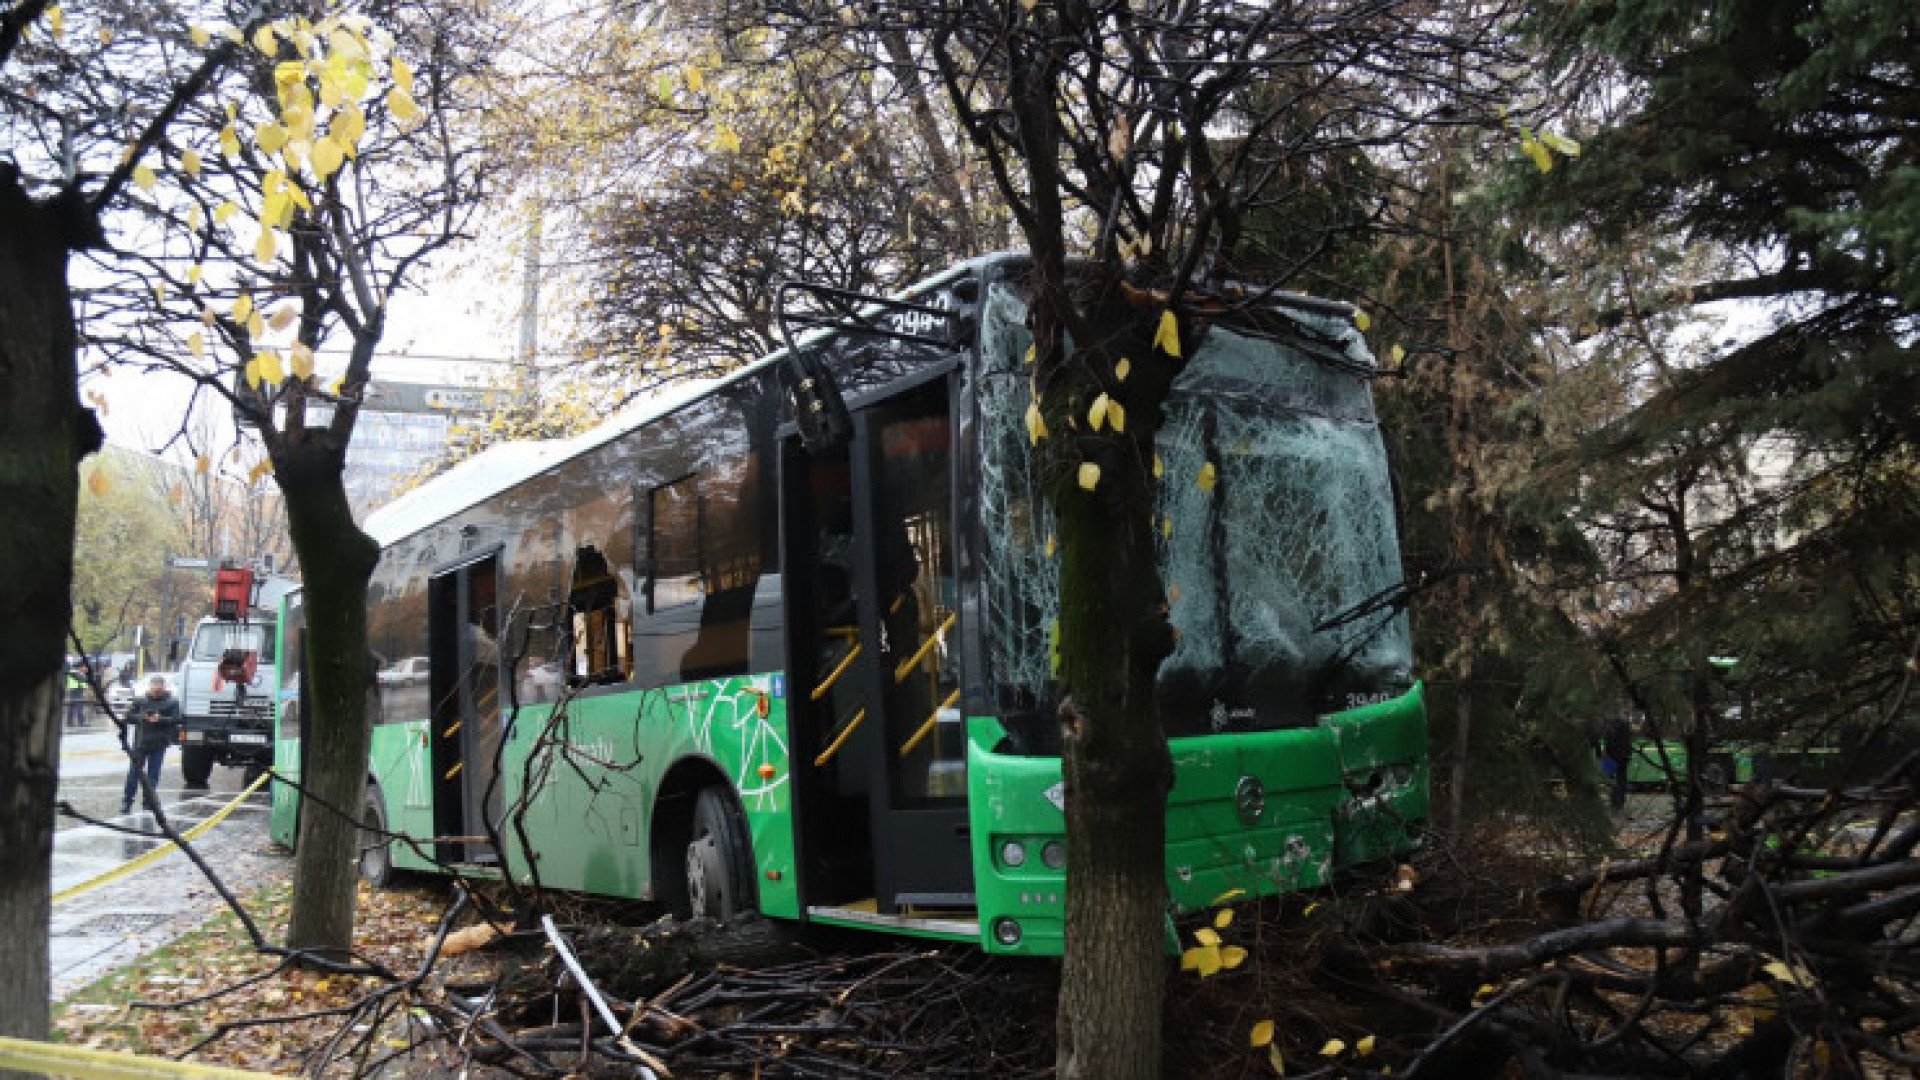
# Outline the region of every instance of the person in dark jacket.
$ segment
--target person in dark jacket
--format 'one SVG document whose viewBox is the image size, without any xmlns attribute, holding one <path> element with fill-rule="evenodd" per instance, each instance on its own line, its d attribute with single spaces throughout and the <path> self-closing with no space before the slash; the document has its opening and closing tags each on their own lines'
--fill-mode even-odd
<svg viewBox="0 0 1920 1080">
<path fill-rule="evenodd" d="M 1610 804 L 1615 814 L 1625 810 L 1628 789 L 1628 768 L 1632 757 L 1633 733 L 1630 723 L 1624 718 L 1615 718 L 1606 725 L 1602 735 L 1602 769 L 1609 783 Z"/>
<path fill-rule="evenodd" d="M 130 759 L 121 808 L 123 814 L 130 812 L 140 788 L 140 772 L 145 769 L 148 786 L 155 800 L 167 748 L 177 739 L 180 716 L 180 704 L 167 690 L 164 677 L 154 676 L 145 695 L 135 699 L 128 709 L 125 737 Z"/>
</svg>

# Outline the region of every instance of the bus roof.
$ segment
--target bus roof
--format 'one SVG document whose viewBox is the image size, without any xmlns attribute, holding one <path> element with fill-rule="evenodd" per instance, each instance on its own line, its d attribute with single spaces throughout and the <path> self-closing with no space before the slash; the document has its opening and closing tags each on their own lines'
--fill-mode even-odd
<svg viewBox="0 0 1920 1080">
<path fill-rule="evenodd" d="M 369 514 L 362 528 L 383 548 L 422 531 L 577 456 L 627 434 L 729 384 L 751 377 L 788 356 L 784 347 L 766 355 L 721 378 L 686 382 L 670 387 L 582 433 L 565 439 L 502 443 L 486 449 Z M 906 299 L 940 287 L 986 264 L 1025 257 L 1002 253 L 976 258 L 953 266 L 896 294 L 894 299 Z M 803 336 L 796 343 L 803 347 L 840 331 L 825 327 Z"/>
</svg>

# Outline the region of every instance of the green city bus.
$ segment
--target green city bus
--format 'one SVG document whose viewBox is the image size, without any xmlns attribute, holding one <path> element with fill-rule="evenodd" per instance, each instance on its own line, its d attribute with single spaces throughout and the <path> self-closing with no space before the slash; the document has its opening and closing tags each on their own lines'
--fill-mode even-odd
<svg viewBox="0 0 1920 1080">
<path fill-rule="evenodd" d="M 1029 391 L 1026 260 L 1007 254 L 963 263 L 890 300 L 817 289 L 807 337 L 722 379 L 682 387 L 576 438 L 495 446 L 373 514 L 365 526 L 384 549 L 368 593 L 370 646 L 382 666 L 363 820 L 414 842 L 367 845 L 363 873 L 458 868 L 725 918 L 738 913 L 976 943 L 989 952 L 1055 956 L 1063 950 L 1064 825 L 1053 648 L 1058 602 L 1052 531 L 1024 420 Z M 1422 690 L 1413 679 L 1389 473 L 1371 399 L 1372 360 L 1346 306 L 1291 294 L 1229 296 L 1175 382 L 1160 438 L 1162 562 L 1178 644 L 1160 671 L 1160 708 L 1176 771 L 1168 802 L 1167 878 L 1176 915 L 1219 900 L 1322 887 L 1341 869 L 1409 850 L 1429 810 Z M 285 663 L 276 769 L 299 775 L 301 663 Z M 299 806 L 288 785 L 275 785 L 273 830 L 291 843 Z M 289 657 L 304 657 L 301 600 L 293 596 L 280 621 Z"/>
</svg>

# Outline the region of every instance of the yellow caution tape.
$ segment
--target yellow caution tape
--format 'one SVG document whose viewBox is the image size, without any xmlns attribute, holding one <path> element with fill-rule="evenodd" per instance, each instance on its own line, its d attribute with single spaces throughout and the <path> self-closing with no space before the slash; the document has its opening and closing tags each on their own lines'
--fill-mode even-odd
<svg viewBox="0 0 1920 1080">
<path fill-rule="evenodd" d="M 54 895 L 51 902 L 58 904 L 154 864 L 178 849 L 177 843 L 169 842 L 158 848 L 84 882 L 72 886 Z M 269 769 L 221 809 L 183 834 L 182 839 L 189 841 L 196 840 L 230 816 L 246 798 L 272 778 L 273 774 Z"/>
<path fill-rule="evenodd" d="M 205 1064 L 0 1036 L 0 1069 L 90 1080 L 160 1080 L 164 1078 L 195 1078 L 199 1080 L 244 1080 L 274 1075 Z"/>
</svg>

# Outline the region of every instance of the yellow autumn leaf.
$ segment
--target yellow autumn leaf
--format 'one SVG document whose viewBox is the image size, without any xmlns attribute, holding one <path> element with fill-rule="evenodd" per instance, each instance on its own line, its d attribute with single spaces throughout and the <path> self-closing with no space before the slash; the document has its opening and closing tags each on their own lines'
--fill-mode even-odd
<svg viewBox="0 0 1920 1080">
<path fill-rule="evenodd" d="M 1810 988 L 1814 981 L 1812 975 L 1804 969 L 1776 960 L 1762 966 L 1762 972 L 1778 981 L 1800 989 Z"/>
<path fill-rule="evenodd" d="M 266 227 L 262 227 L 254 252 L 255 258 L 260 262 L 264 263 L 273 261 L 277 253 L 277 245 L 273 229 Z"/>
<path fill-rule="evenodd" d="M 1553 169 L 1553 162 L 1551 154 L 1546 145 L 1533 137 L 1523 129 L 1523 136 L 1521 142 L 1521 149 L 1529 156 L 1540 172 L 1547 173 Z"/>
<path fill-rule="evenodd" d="M 267 330 L 264 318 L 260 312 L 256 311 L 247 319 L 246 328 L 249 336 L 257 338 L 263 336 Z"/>
<path fill-rule="evenodd" d="M 293 304 L 285 304 L 274 310 L 267 323 L 270 328 L 276 332 L 284 330 L 292 324 L 297 314 L 297 307 Z"/>
<path fill-rule="evenodd" d="M 256 30 L 252 38 L 253 45 L 262 55 L 273 56 L 278 50 L 278 41 L 273 25 L 263 25 Z"/>
<path fill-rule="evenodd" d="M 247 481 L 249 485 L 257 483 L 265 476 L 271 473 L 272 467 L 270 459 L 263 458 L 250 469 L 247 475 Z M 316 983 L 316 989 L 320 988 Z"/>
<path fill-rule="evenodd" d="M 1099 464 L 1092 462 L 1083 462 L 1078 468 L 1078 484 L 1083 490 L 1092 491 L 1097 488 L 1100 478 L 1101 470 Z"/>
<path fill-rule="evenodd" d="M 1049 535 L 1045 541 L 1044 550 L 1045 556 L 1050 559 L 1055 555 L 1057 545 L 1055 536 Z"/>
<path fill-rule="evenodd" d="M 239 323 L 246 323 L 253 311 L 253 303 L 249 293 L 241 293 L 233 303 L 230 313 L 233 320 Z"/>
<path fill-rule="evenodd" d="M 269 385 L 276 385 L 284 381 L 285 375 L 278 353 L 272 350 L 261 350 L 255 354 L 255 362 L 258 366 L 262 377 Z"/>
<path fill-rule="evenodd" d="M 311 348 L 302 342 L 296 342 L 291 348 L 289 361 L 292 373 L 296 378 L 305 379 L 312 377 L 314 369 L 315 356 Z"/>
<path fill-rule="evenodd" d="M 1096 434 L 1103 427 L 1111 401 L 1107 394 L 1103 392 L 1096 397 L 1090 406 L 1087 416 L 1089 426 Z"/>
<path fill-rule="evenodd" d="M 1030 437 L 1030 442 L 1035 445 L 1049 434 L 1043 415 L 1037 403 L 1037 401 L 1029 404 L 1025 417 L 1026 428 Z"/>
<path fill-rule="evenodd" d="M 1195 971 L 1201 978 L 1206 978 L 1218 973 L 1221 968 L 1222 962 L 1220 951 L 1216 946 L 1202 945 L 1186 950 L 1182 958 L 1182 969 Z"/>
<path fill-rule="evenodd" d="M 1222 963 L 1224 968 L 1230 970 L 1237 968 L 1246 960 L 1248 953 L 1245 948 L 1238 946 L 1226 946 L 1221 949 Z"/>
<path fill-rule="evenodd" d="M 340 167 L 344 159 L 344 150 L 332 137 L 320 139 L 314 146 L 312 164 L 315 175 L 324 180 Z"/>
<path fill-rule="evenodd" d="M 1213 926 L 1217 929 L 1226 929 L 1234 922 L 1235 912 L 1229 908 L 1218 911 L 1213 920 Z"/>
<path fill-rule="evenodd" d="M 142 191 L 151 193 L 156 184 L 157 179 L 152 169 L 144 164 L 135 167 L 132 173 L 133 184 Z"/>
<path fill-rule="evenodd" d="M 695 94 L 702 93 L 705 88 L 705 82 L 704 73 L 698 65 L 689 65 L 684 72 L 684 77 L 688 90 Z"/>
<path fill-rule="evenodd" d="M 204 223 L 204 215 L 200 205 L 196 203 L 188 208 L 186 219 L 187 228 L 191 231 L 198 231 Z"/>
<path fill-rule="evenodd" d="M 280 122 L 288 134 L 289 142 L 310 142 L 314 136 L 315 118 L 313 108 L 306 104 L 297 102 L 284 107 Z"/>
<path fill-rule="evenodd" d="M 1194 932 L 1195 940 L 1204 945 L 1213 946 L 1218 946 L 1222 940 L 1216 931 L 1209 927 L 1203 927 Z"/>
<path fill-rule="evenodd" d="M 1035 345 L 1030 344 L 1024 356 L 1024 364 L 1029 365 L 1033 364 L 1037 357 L 1037 349 Z"/>
<path fill-rule="evenodd" d="M 1239 887 L 1235 887 L 1225 891 L 1211 901 L 1209 906 L 1216 906 L 1247 896 L 1246 889 Z"/>
<path fill-rule="evenodd" d="M 1319 1051 L 1321 1057 L 1332 1057 L 1337 1056 L 1345 1052 L 1347 1047 L 1343 1040 L 1336 1038 L 1327 1041 Z"/>
<path fill-rule="evenodd" d="M 1353 321 L 1355 325 L 1363 334 L 1370 330 L 1371 322 L 1371 316 L 1363 309 L 1356 308 L 1353 313 Z"/>
<path fill-rule="evenodd" d="M 741 144 L 738 135 L 730 126 L 722 125 L 717 127 L 714 136 L 714 148 L 724 152 L 733 153 L 739 152 Z"/>
<path fill-rule="evenodd" d="M 1273 1040 L 1275 1029 L 1275 1022 L 1270 1019 L 1264 1019 L 1255 1023 L 1249 1031 L 1249 1045 L 1254 1048 L 1260 1048 L 1269 1045 Z"/>
<path fill-rule="evenodd" d="M 1358 1040 L 1355 1045 L 1355 1051 L 1358 1056 L 1364 1057 L 1372 1055 L 1376 1045 L 1375 1035 L 1369 1034 Z"/>
<path fill-rule="evenodd" d="M 396 86 L 386 96 L 386 105 L 396 120 L 404 124 L 410 123 L 419 116 L 419 109 L 411 95 Z"/>
<path fill-rule="evenodd" d="M 1173 525 L 1170 515 L 1162 518 L 1162 531 L 1163 537 L 1170 538 L 1173 530 Z"/>
<path fill-rule="evenodd" d="M 1403 346 L 1399 344 L 1392 345 L 1389 355 L 1389 360 L 1392 365 L 1397 367 L 1403 364 L 1406 356 L 1406 351 Z"/>
<path fill-rule="evenodd" d="M 202 454 L 197 456 L 195 463 L 195 471 L 199 474 L 205 474 L 209 472 L 210 468 L 210 461 L 206 454 Z"/>
<path fill-rule="evenodd" d="M 247 386 L 252 389 L 259 389 L 261 377 L 257 355 L 254 359 L 248 361 L 243 368 L 242 373 Z"/>
<path fill-rule="evenodd" d="M 1161 479 L 1164 475 L 1165 469 L 1163 459 L 1156 453 L 1153 459 L 1152 472 L 1155 479 Z M 1220 903 L 1217 899 L 1214 903 Z"/>
<path fill-rule="evenodd" d="M 1107 411 L 1107 418 L 1108 422 L 1116 433 L 1124 433 L 1126 424 L 1126 416 L 1125 409 L 1119 401 L 1111 401 Z"/>
<path fill-rule="evenodd" d="M 196 357 L 203 357 L 205 350 L 205 343 L 204 338 L 200 331 L 196 330 L 189 335 L 186 341 L 190 354 Z"/>
<path fill-rule="evenodd" d="M 213 217 L 216 224 L 223 224 L 240 212 L 240 206 L 230 201 L 224 201 L 215 209 Z"/>
<path fill-rule="evenodd" d="M 1541 132 L 1538 136 L 1539 141 L 1543 143 L 1555 151 L 1567 157 L 1580 157 L 1582 150 L 1581 146 L 1576 140 L 1553 133 Z"/>
<path fill-rule="evenodd" d="M 196 47 L 205 47 L 211 42 L 211 32 L 203 26 L 195 25 L 189 29 L 189 38 Z"/>
<path fill-rule="evenodd" d="M 166 282 L 158 282 L 153 286 L 157 304 L 164 305 L 166 301 L 168 293 Z"/>
<path fill-rule="evenodd" d="M 102 26 L 98 32 L 98 39 L 102 45 L 111 45 L 114 39 L 114 32 L 111 28 Z"/>
<path fill-rule="evenodd" d="M 1116 381 L 1123 382 L 1128 378 L 1131 368 L 1131 364 L 1129 359 L 1122 357 L 1117 363 L 1115 369 L 1115 375 Z"/>
<path fill-rule="evenodd" d="M 1475 992 L 1472 1000 L 1474 1005 L 1478 1006 L 1497 993 L 1497 987 L 1491 984 L 1482 984 Z"/>
<path fill-rule="evenodd" d="M 1277 1043 L 1267 1046 L 1269 1064 L 1275 1074 L 1285 1076 L 1284 1060 Z"/>
<path fill-rule="evenodd" d="M 52 36 L 57 39 L 64 34 L 64 22 L 65 18 L 63 9 L 56 4 L 46 9 L 45 13 Z"/>
<path fill-rule="evenodd" d="M 219 142 L 223 156 L 230 160 L 238 156 L 241 151 L 241 147 L 236 133 L 232 124 L 227 124 L 221 131 L 219 135 Z"/>
<path fill-rule="evenodd" d="M 288 140 L 288 133 L 286 128 L 276 122 L 269 121 L 257 126 L 255 132 L 255 139 L 263 153 L 272 154 L 279 152 L 285 145 Z"/>
<path fill-rule="evenodd" d="M 95 496 L 103 496 L 108 492 L 110 485 L 104 469 L 97 467 L 90 471 L 87 483 L 89 491 Z"/>
<path fill-rule="evenodd" d="M 390 61 L 391 72 L 394 83 L 410 95 L 413 91 L 415 82 L 414 72 L 410 65 L 402 58 L 395 56 Z"/>
<path fill-rule="evenodd" d="M 351 156 L 365 132 L 365 114 L 356 102 L 348 101 L 333 117 L 330 127 L 331 136 L 342 144 L 343 149 Z"/>
<path fill-rule="evenodd" d="M 1153 343 L 1154 347 L 1168 356 L 1177 359 L 1182 356 L 1177 318 L 1171 310 L 1163 311 L 1158 325 Z"/>
<path fill-rule="evenodd" d="M 1215 466 L 1212 462 L 1206 462 L 1200 469 L 1196 479 L 1197 486 L 1204 492 L 1212 492 L 1217 484 L 1217 472 Z"/>
<path fill-rule="evenodd" d="M 189 149 L 183 152 L 181 156 L 181 168 L 190 176 L 197 177 L 201 174 L 202 164 L 201 156 L 197 151 Z"/>
</svg>

